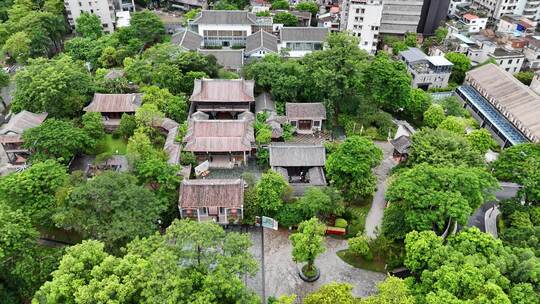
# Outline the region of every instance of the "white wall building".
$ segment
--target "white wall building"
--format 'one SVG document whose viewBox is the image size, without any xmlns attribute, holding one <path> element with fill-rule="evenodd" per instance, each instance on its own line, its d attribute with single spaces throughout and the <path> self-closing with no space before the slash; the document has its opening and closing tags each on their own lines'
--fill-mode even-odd
<svg viewBox="0 0 540 304">
<path fill-rule="evenodd" d="M 252 28 L 257 25 L 256 17 L 253 13 L 246 11 L 235 11 L 213 10 L 203 10 L 194 20 L 190 22 L 191 29 L 203 37 L 205 46 L 218 46 L 229 47 L 237 45 L 246 45 L 246 38 L 252 34 Z"/>
<path fill-rule="evenodd" d="M 404 34 L 408 32 L 412 32 L 416 33 L 420 19 L 424 2 L 423 0 L 384 0 L 383 5 L 384 3 L 381 21 L 380 33 L 389 34 Z"/>
<path fill-rule="evenodd" d="M 479 8 L 484 10 L 494 19 L 498 20 L 504 15 L 510 14 L 521 15 L 529 19 L 536 21 L 540 21 L 540 0 L 472 0 L 472 8 Z"/>
<path fill-rule="evenodd" d="M 372 54 L 376 52 L 377 46 L 379 39 L 379 31 L 383 8 L 382 0 L 347 0 L 343 2 L 343 7 L 341 15 L 341 29 L 342 31 L 346 30 L 359 39 L 359 48 L 360 48 Z"/>
<path fill-rule="evenodd" d="M 109 33 L 114 31 L 115 19 L 115 15 L 114 0 L 64 0 L 64 4 L 67 16 L 68 21 L 71 27 L 74 28 L 76 19 L 84 12 L 95 14 L 100 17 L 104 31 Z"/>
<path fill-rule="evenodd" d="M 448 14 L 450 16 L 458 16 L 460 11 L 460 8 L 468 6 L 471 4 L 471 0 L 451 0 L 449 5 Z"/>
<path fill-rule="evenodd" d="M 460 21 L 464 26 L 468 33 L 477 33 L 486 28 L 488 19 L 486 18 L 481 18 L 473 14 L 467 13 L 462 16 Z"/>
<path fill-rule="evenodd" d="M 499 67 L 512 74 L 519 72 L 522 68 L 523 64 L 525 60 L 525 56 L 520 52 L 507 50 L 502 48 L 497 48 L 493 53 L 488 55 L 489 57 L 494 59 L 498 63 Z"/>
<path fill-rule="evenodd" d="M 316 27 L 283 27 L 280 31 L 278 47 L 279 53 L 283 50 L 289 53 L 287 57 L 300 58 L 314 51 L 323 50 L 326 39 L 330 32 L 328 28 Z"/>
</svg>

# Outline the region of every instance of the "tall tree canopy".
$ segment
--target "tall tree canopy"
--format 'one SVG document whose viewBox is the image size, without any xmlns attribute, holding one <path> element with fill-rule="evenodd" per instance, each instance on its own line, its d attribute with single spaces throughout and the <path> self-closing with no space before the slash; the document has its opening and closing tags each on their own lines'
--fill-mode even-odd
<svg viewBox="0 0 540 304">
<path fill-rule="evenodd" d="M 464 54 L 451 52 L 445 55 L 446 59 L 447 59 L 453 64 L 452 68 L 452 72 L 450 77 L 450 81 L 459 84 L 463 83 L 465 76 L 466 72 L 471 69 L 471 59 Z"/>
<path fill-rule="evenodd" d="M 289 190 L 289 186 L 281 174 L 272 170 L 269 170 L 261 176 L 261 178 L 256 186 L 256 190 L 257 204 L 263 213 L 263 215 L 270 216 L 274 216 L 283 204 L 284 197 Z"/>
<path fill-rule="evenodd" d="M 482 169 L 475 169 L 463 167 L 456 168 L 448 167 L 437 167 L 421 164 L 398 174 L 392 181 L 386 193 L 386 198 L 393 206 L 385 211 L 387 217 L 384 221 L 387 228 L 393 227 L 396 221 L 390 222 L 388 213 L 396 213 L 404 217 L 405 228 L 400 231 L 394 231 L 390 233 L 391 229 L 387 229 L 388 234 L 395 234 L 394 236 L 402 236 L 409 231 L 415 230 L 419 231 L 428 230 L 433 230 L 439 234 L 443 232 L 450 221 L 465 225 L 469 216 L 482 204 L 493 197 L 494 190 L 498 188 L 498 183 L 489 173 Z"/>
<path fill-rule="evenodd" d="M 165 34 L 165 30 L 164 25 L 160 18 L 153 12 L 146 10 L 133 13 L 131 18 L 130 25 L 130 30 L 135 34 L 138 39 L 147 44 L 156 42 L 160 42 L 163 38 Z"/>
<path fill-rule="evenodd" d="M 86 12 L 83 12 L 76 20 L 76 24 L 75 28 L 78 35 L 85 38 L 96 39 L 102 36 L 103 32 L 101 20 L 98 15 Z"/>
<path fill-rule="evenodd" d="M 122 256 L 113 256 L 105 252 L 104 245 L 98 241 L 85 241 L 81 244 L 70 247 L 60 263 L 58 270 L 54 272 L 52 280 L 44 284 L 34 297 L 33 303 L 88 303 L 92 302 L 139 303 L 162 303 L 244 303 L 251 304 L 259 303 L 259 298 L 244 286 L 244 275 L 253 275 L 256 270 L 256 262 L 249 252 L 250 241 L 248 236 L 237 233 L 226 233 L 217 224 L 177 220 L 169 228 L 164 236 L 156 235 L 143 239 L 137 239 L 131 242 Z"/>
<path fill-rule="evenodd" d="M 333 186 L 343 191 L 345 198 L 350 199 L 357 199 L 371 195 L 375 189 L 376 177 L 372 174 L 372 169 L 380 163 L 383 155 L 381 149 L 374 145 L 372 141 L 366 138 L 357 136 L 351 136 L 338 146 L 337 150 L 331 153 L 328 157 L 326 164 L 327 176 Z"/>
<path fill-rule="evenodd" d="M 109 250 L 117 250 L 135 237 L 147 236 L 153 233 L 157 227 L 155 223 L 165 209 L 165 204 L 158 201 L 152 192 L 137 184 L 136 178 L 126 173 L 106 172 L 80 185 L 75 186 L 64 200 L 60 201 L 54 219 L 57 224 L 66 229 L 71 229 L 79 233 L 85 238 L 91 238 L 103 241 Z"/>
<path fill-rule="evenodd" d="M 52 117 L 72 117 L 78 115 L 88 100 L 93 89 L 93 85 L 92 80 L 82 63 L 73 61 L 69 56 L 62 56 L 55 59 L 38 58 L 30 61 L 28 66 L 24 69 L 18 72 L 15 78 L 17 89 L 15 93 L 12 110 L 18 112 L 25 110 L 37 113 L 46 112 Z"/>
</svg>

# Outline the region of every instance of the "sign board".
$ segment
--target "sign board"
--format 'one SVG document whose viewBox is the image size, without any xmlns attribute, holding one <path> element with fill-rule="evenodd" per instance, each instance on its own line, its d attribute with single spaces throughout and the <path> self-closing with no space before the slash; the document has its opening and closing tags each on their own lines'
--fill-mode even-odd
<svg viewBox="0 0 540 304">
<path fill-rule="evenodd" d="M 208 171 L 209 167 L 209 161 L 207 160 L 202 163 L 194 168 L 196 176 L 199 176 L 205 172 Z"/>
<path fill-rule="evenodd" d="M 275 230 L 278 230 L 278 222 L 272 218 L 264 216 L 262 216 L 262 226 L 263 228 L 267 228 Z"/>
</svg>

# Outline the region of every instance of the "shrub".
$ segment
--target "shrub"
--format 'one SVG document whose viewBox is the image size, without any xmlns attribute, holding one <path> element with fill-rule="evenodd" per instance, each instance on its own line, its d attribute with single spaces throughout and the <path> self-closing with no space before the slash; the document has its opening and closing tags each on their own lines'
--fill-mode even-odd
<svg viewBox="0 0 540 304">
<path fill-rule="evenodd" d="M 369 244 L 369 239 L 366 235 L 360 234 L 355 237 L 348 240 L 349 248 L 349 250 L 355 254 L 360 256 L 369 261 L 373 260 L 373 255 L 370 249 Z"/>
<path fill-rule="evenodd" d="M 129 138 L 133 135 L 137 125 L 135 118 L 133 115 L 126 114 L 124 113 L 121 118 L 120 125 L 117 131 L 125 138 Z"/>
<path fill-rule="evenodd" d="M 258 149 L 257 150 L 257 164 L 260 166 L 264 167 L 268 167 L 269 165 L 269 153 L 268 149 L 260 148 Z"/>
<path fill-rule="evenodd" d="M 181 165 L 185 166 L 189 165 L 196 166 L 197 164 L 196 158 L 193 152 L 182 151 L 181 154 L 180 161 Z"/>
<path fill-rule="evenodd" d="M 232 49 L 241 49 L 245 48 L 245 46 L 240 44 L 234 44 L 236 45 L 232 45 L 231 48 Z"/>
<path fill-rule="evenodd" d="M 340 228 L 347 228 L 348 224 L 348 223 L 345 219 L 341 218 L 337 218 L 339 219 L 336 219 L 335 224 L 334 226 Z"/>
</svg>

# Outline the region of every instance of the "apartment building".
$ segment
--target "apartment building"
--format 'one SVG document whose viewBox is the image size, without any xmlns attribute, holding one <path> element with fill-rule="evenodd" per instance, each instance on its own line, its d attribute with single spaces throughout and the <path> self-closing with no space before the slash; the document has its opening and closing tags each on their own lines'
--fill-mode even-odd
<svg viewBox="0 0 540 304">
<path fill-rule="evenodd" d="M 412 32 L 416 33 L 421 18 L 424 1 L 420 0 L 385 0 L 384 2 L 380 27 L 379 32 L 383 34 L 395 34 L 402 35 L 408 32 Z"/>
<path fill-rule="evenodd" d="M 377 46 L 379 39 L 379 29 L 381 25 L 381 20 L 383 9 L 383 4 L 381 0 L 350 0 L 344 2 L 341 14 L 341 30 L 350 32 L 352 35 L 357 37 L 359 41 L 359 48 L 360 48 L 372 54 L 376 52 Z"/>
<path fill-rule="evenodd" d="M 491 18 L 498 20 L 504 15 L 512 14 L 516 15 L 520 15 L 526 18 L 530 19 L 534 21 L 540 21 L 540 0 L 473 0 L 471 7 L 479 9 L 486 11 Z"/>
<path fill-rule="evenodd" d="M 101 20 L 104 31 L 109 33 L 114 31 L 115 19 L 115 5 L 114 0 L 64 0 L 64 4 L 69 24 L 74 30 L 76 19 L 84 12 L 95 14 L 99 16 Z"/>
<path fill-rule="evenodd" d="M 405 62 L 408 70 L 412 77 L 412 81 L 411 85 L 415 88 L 420 88 L 426 90 L 433 88 L 447 88 L 453 64 L 444 57 L 442 56 L 428 56 L 419 49 L 417 48 L 410 48 L 407 50 L 399 52 L 399 59 Z"/>
</svg>

